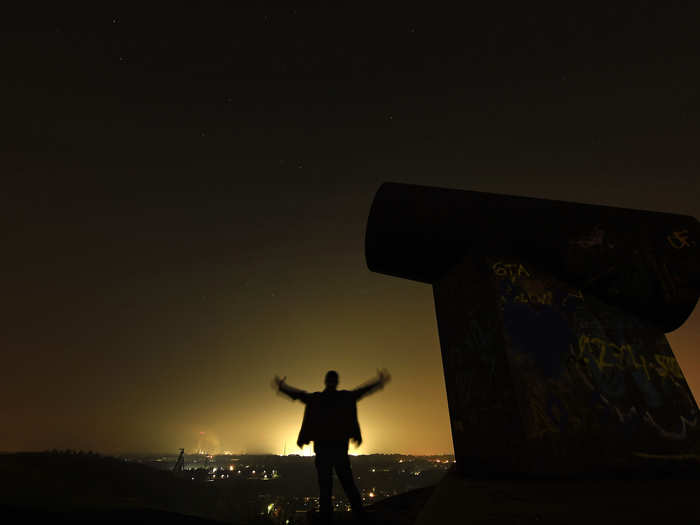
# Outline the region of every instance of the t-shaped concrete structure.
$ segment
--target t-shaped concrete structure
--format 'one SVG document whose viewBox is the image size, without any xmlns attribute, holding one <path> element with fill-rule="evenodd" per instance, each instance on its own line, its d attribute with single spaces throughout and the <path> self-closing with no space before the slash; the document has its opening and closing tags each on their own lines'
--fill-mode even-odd
<svg viewBox="0 0 700 525">
<path fill-rule="evenodd" d="M 474 473 L 580 474 L 626 467 L 647 458 L 700 452 L 700 417 L 696 403 L 664 335 L 682 325 L 693 310 L 700 294 L 700 224 L 691 216 L 385 182 L 378 191 L 371 208 L 366 233 L 366 259 L 370 270 L 433 285 L 455 454 L 460 471 Z"/>
</svg>

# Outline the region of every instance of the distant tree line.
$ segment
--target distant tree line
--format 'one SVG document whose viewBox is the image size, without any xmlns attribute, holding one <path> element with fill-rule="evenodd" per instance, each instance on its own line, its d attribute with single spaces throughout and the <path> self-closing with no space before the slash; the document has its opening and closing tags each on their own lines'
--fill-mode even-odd
<svg viewBox="0 0 700 525">
<path fill-rule="evenodd" d="M 91 450 L 85 451 L 81 449 L 77 450 L 73 449 L 55 449 L 45 450 L 44 452 L 45 454 L 56 455 L 84 456 L 99 457 L 105 457 L 98 453 Z"/>
</svg>

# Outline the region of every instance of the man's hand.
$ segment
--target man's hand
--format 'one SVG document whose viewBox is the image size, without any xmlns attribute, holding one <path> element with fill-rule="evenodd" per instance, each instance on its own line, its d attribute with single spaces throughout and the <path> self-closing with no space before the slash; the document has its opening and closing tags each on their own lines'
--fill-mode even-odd
<svg viewBox="0 0 700 525">
<path fill-rule="evenodd" d="M 379 384 L 380 384 L 382 388 L 386 384 L 391 380 L 391 376 L 388 371 L 387 369 L 383 369 L 379 370 L 379 368 L 377 371 Z"/>
<path fill-rule="evenodd" d="M 282 379 L 278 376 L 276 374 L 273 380 L 273 387 L 277 389 L 277 390 L 281 389 L 281 385 L 285 382 L 287 377 L 285 375 Z"/>
<path fill-rule="evenodd" d="M 377 378 L 373 379 L 361 386 L 353 390 L 356 401 L 384 387 L 384 385 L 390 381 L 391 377 L 389 373 L 385 368 L 377 371 Z"/>
</svg>

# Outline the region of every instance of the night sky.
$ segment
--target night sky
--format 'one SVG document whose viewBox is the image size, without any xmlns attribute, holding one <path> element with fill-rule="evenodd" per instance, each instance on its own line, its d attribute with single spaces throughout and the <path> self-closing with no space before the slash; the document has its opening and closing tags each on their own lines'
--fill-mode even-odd
<svg viewBox="0 0 700 525">
<path fill-rule="evenodd" d="M 699 136 L 700 78 L 699 9 L 670 9 L 642 1 L 635 10 L 539 12 L 530 6 L 452 12 L 436 8 L 216 9 L 197 5 L 188 11 L 104 9 L 90 12 L 5 13 L 0 44 L 2 276 L 0 450 L 90 449 L 106 453 L 193 451 L 200 445 L 211 452 L 247 453 L 293 451 L 304 407 L 277 396 L 270 385 L 274 374 L 285 375 L 292 386 L 318 391 L 328 368 L 340 371 L 340 388 L 353 388 L 386 366 L 394 377 L 386 389 L 360 402 L 358 409 L 365 442 L 358 452 L 451 453 L 452 446 L 431 286 L 371 273 L 364 261 L 364 234 L 371 201 L 381 182 L 390 181 L 652 210 L 700 216 Z M 697 309 L 684 326 L 667 336 L 697 400 L 700 395 L 700 314 Z"/>
</svg>

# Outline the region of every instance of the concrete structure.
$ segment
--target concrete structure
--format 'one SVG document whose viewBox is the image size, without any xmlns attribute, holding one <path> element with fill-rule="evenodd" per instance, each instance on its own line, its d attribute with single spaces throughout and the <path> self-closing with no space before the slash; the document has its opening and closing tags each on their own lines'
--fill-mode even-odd
<svg viewBox="0 0 700 525">
<path fill-rule="evenodd" d="M 378 190 L 371 209 L 366 232 L 366 259 L 370 270 L 433 285 L 455 454 L 460 471 L 488 475 L 574 475 L 647 466 L 650 458 L 700 452 L 700 413 L 664 334 L 679 327 L 692 312 L 700 294 L 700 226 L 695 218 L 688 216 L 402 184 L 386 183 Z"/>
</svg>

